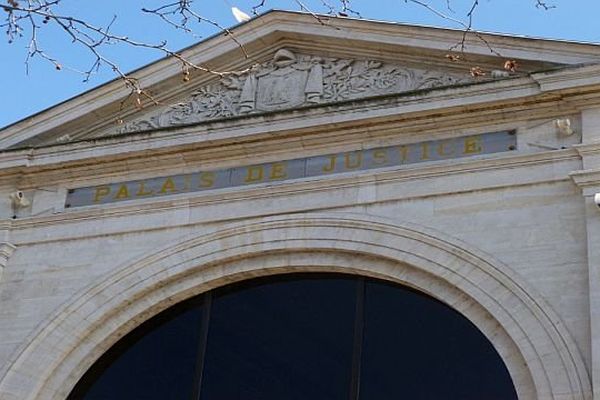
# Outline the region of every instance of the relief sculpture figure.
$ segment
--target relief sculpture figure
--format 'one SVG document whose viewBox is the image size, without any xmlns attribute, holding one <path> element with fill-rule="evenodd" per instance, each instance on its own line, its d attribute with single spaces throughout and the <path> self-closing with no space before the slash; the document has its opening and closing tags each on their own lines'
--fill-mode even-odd
<svg viewBox="0 0 600 400">
<path fill-rule="evenodd" d="M 256 73 L 251 73 L 247 78 L 240 96 L 240 113 L 245 114 L 256 110 L 263 111 L 268 111 L 299 106 L 305 103 L 319 103 L 323 90 L 323 76 L 319 58 L 313 58 L 309 60 L 298 62 L 295 54 L 288 50 L 282 48 L 274 55 L 272 67 Z"/>
<path fill-rule="evenodd" d="M 258 64 L 246 71 L 228 76 L 216 82 L 196 90 L 191 95 L 188 100 L 172 105 L 150 116 L 129 122 L 120 127 L 119 133 L 135 132 L 169 126 L 180 125 L 255 113 L 266 112 L 367 97 L 450 85 L 464 82 L 469 79 L 460 74 L 412 68 L 373 60 L 357 60 L 297 54 L 288 49 L 279 49 L 270 61 Z"/>
</svg>

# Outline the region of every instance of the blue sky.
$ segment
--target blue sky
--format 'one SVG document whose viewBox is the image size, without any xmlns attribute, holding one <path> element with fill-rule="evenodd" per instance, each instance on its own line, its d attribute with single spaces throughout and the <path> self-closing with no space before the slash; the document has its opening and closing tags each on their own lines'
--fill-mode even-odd
<svg viewBox="0 0 600 400">
<path fill-rule="evenodd" d="M 102 69 L 86 83 L 82 82 L 82 75 L 65 68 L 59 71 L 44 60 L 33 60 L 27 73 L 24 63 L 28 41 L 25 37 L 10 44 L 3 37 L 0 43 L 0 73 L 3 88 L 0 92 L 0 127 L 10 124 L 92 88 L 115 77 L 114 73 L 108 68 Z M 486 31 L 539 37 L 600 43 L 600 28 L 597 23 L 600 12 L 600 0 L 548 0 L 557 8 L 547 11 L 536 9 L 534 0 L 482 0 L 474 22 L 475 28 Z M 164 0 L 63 0 L 61 14 L 69 14 L 86 19 L 98 25 L 106 25 L 116 13 L 117 17 L 113 31 L 136 40 L 152 42 L 167 40 L 172 49 L 184 48 L 216 32 L 215 28 L 205 24 L 195 25 L 197 37 L 173 30 L 150 16 L 142 16 L 138 10 L 143 7 L 155 7 L 168 2 Z M 456 24 L 438 17 L 421 7 L 401 0 L 353 0 L 354 7 L 365 18 L 407 23 L 459 28 Z M 42 47 L 48 52 L 57 57 L 64 66 L 85 69 L 94 61 L 86 52 L 74 45 L 59 30 L 49 25 L 44 25 L 39 39 Z M 227 2 L 249 13 L 252 6 L 259 0 L 196 0 L 196 10 L 227 27 L 236 24 Z M 114 45 L 104 49 L 105 54 L 117 62 L 123 71 L 135 69 L 161 57 L 159 53 Z M 452 0 L 454 14 L 447 11 L 445 0 L 429 0 L 430 4 L 456 17 L 464 16 L 464 8 L 472 2 L 468 0 Z M 298 10 L 297 2 L 290 0 L 267 0 L 265 11 L 269 8 Z M 319 12 L 318 0 L 307 0 L 303 2 Z M 334 4 L 338 0 L 328 0 Z"/>
</svg>

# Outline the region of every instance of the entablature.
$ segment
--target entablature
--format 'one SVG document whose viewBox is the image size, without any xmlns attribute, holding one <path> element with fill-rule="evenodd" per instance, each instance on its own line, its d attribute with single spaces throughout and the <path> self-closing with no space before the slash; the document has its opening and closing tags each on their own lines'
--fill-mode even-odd
<svg viewBox="0 0 600 400">
<path fill-rule="evenodd" d="M 133 165 L 148 166 L 148 158 L 152 157 L 152 168 L 173 168 L 184 167 L 190 162 L 233 164 L 268 157 L 279 157 L 286 152 L 302 153 L 308 156 L 326 152 L 332 146 L 348 149 L 367 146 L 375 147 L 376 142 L 403 143 L 485 131 L 494 126 L 511 129 L 520 121 L 557 118 L 578 113 L 578 106 L 600 104 L 600 92 L 594 88 L 564 95 L 539 93 L 534 83 L 524 77 L 453 88 L 441 88 L 422 93 L 383 96 L 373 99 L 351 101 L 296 110 L 277 111 L 266 115 L 252 115 L 137 133 L 124 134 L 38 148 L 5 151 L 0 154 L 0 168 L 7 172 L 16 169 L 27 175 L 39 174 L 42 180 L 47 180 L 55 170 L 60 177 L 69 171 L 69 179 L 90 174 L 110 173 L 124 163 L 131 169 Z"/>
</svg>

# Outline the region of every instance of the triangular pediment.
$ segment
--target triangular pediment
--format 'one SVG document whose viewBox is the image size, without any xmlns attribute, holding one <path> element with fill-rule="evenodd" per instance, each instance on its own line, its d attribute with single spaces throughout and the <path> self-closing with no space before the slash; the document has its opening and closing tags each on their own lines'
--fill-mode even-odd
<svg viewBox="0 0 600 400">
<path fill-rule="evenodd" d="M 413 93 L 422 93 L 435 89 L 457 87 L 526 76 L 536 71 L 565 68 L 574 65 L 600 62 L 600 47 L 592 45 L 492 35 L 465 40 L 458 62 L 448 57 L 449 50 L 463 39 L 463 32 L 459 31 L 339 18 L 330 19 L 329 25 L 316 21 L 311 15 L 275 11 L 263 15 L 233 29 L 234 42 L 226 35 L 218 35 L 183 51 L 182 55 L 198 64 L 207 65 L 214 71 L 227 71 L 221 75 L 192 71 L 190 78 L 182 76 L 181 63 L 173 59 L 163 59 L 131 74 L 142 83 L 150 96 L 143 98 L 142 108 L 126 100 L 131 94 L 122 81 L 116 80 L 2 130 L 0 148 L 40 147 L 196 124 L 321 107 Z M 504 61 L 515 59 L 520 65 L 516 71 L 503 70 Z M 473 68 L 479 68 L 485 75 L 473 74 Z"/>
<path fill-rule="evenodd" d="M 215 82 L 195 90 L 181 101 L 158 109 L 149 114 L 126 123 L 115 129 L 119 133 L 127 133 L 180 125 L 199 123 L 212 120 L 312 106 L 407 92 L 474 82 L 472 78 L 463 73 L 415 67 L 369 59 L 337 58 L 298 53 L 284 48 L 277 51 L 271 60 L 253 66 L 245 71 L 227 76 Z"/>
</svg>

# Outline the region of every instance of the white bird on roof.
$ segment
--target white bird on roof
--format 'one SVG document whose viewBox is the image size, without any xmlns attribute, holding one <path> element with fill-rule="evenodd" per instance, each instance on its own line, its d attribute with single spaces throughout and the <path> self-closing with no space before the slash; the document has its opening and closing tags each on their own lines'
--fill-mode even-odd
<svg viewBox="0 0 600 400">
<path fill-rule="evenodd" d="M 239 23 L 247 21 L 251 19 L 251 17 L 247 14 L 242 11 L 236 7 L 231 7 L 232 12 L 235 18 Z"/>
</svg>

